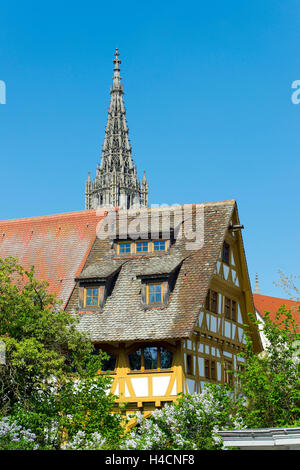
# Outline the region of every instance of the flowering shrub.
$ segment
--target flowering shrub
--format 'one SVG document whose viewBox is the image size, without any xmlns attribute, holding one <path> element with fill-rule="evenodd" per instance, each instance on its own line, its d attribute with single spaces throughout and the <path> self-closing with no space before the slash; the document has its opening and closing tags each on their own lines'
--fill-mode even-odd
<svg viewBox="0 0 300 470">
<path fill-rule="evenodd" d="M 14 421 L 10 421 L 8 417 L 4 417 L 0 422 L 0 450 L 35 450 L 39 447 L 36 443 L 36 438 L 35 434 L 19 425 Z"/>
<path fill-rule="evenodd" d="M 45 448 L 45 442 L 41 445 L 38 443 L 37 436 L 29 430 L 17 424 L 17 422 L 8 417 L 4 417 L 0 422 L 0 450 L 22 450 L 53 449 L 57 446 L 52 442 L 53 436 L 57 436 L 57 427 L 55 426 L 49 429 L 45 427 L 45 440 L 49 444 Z M 65 450 L 99 450 L 107 448 L 106 444 L 106 440 L 100 433 L 96 432 L 90 434 L 83 431 L 78 431 L 76 435 L 69 441 L 60 446 L 60 449 Z"/>
<path fill-rule="evenodd" d="M 121 414 L 113 410 L 115 396 L 109 393 L 110 379 L 101 375 L 95 375 L 92 371 L 88 371 L 89 364 L 87 363 L 86 375 L 75 381 L 71 377 L 56 383 L 55 389 L 50 394 L 48 388 L 35 390 L 31 397 L 31 402 L 26 404 L 26 408 L 21 405 L 14 405 L 10 418 L 26 429 L 30 428 L 34 431 L 39 448 L 44 450 L 57 449 L 99 449 L 103 446 L 117 449 L 121 438 L 124 433 L 123 421 L 126 421 Z"/>
<path fill-rule="evenodd" d="M 167 404 L 164 408 L 155 410 L 149 418 L 144 418 L 140 412 L 136 414 L 137 425 L 126 439 L 123 445 L 123 449 L 138 450 L 183 450 L 222 449 L 222 441 L 218 435 L 218 431 L 222 429 L 237 428 L 242 427 L 242 422 L 233 417 L 232 409 L 233 403 L 232 397 L 230 391 L 225 387 L 210 385 L 200 394 L 184 395 L 179 399 L 177 404 Z"/>
<path fill-rule="evenodd" d="M 70 441 L 61 446 L 61 450 L 101 450 L 105 448 L 106 439 L 98 432 L 93 433 L 89 435 L 83 431 L 79 431 L 73 438 L 72 441 Z"/>
</svg>

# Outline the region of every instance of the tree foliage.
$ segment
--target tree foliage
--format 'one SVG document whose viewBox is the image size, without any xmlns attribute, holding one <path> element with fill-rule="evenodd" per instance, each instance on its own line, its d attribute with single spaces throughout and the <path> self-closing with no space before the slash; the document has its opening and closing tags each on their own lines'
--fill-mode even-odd
<svg viewBox="0 0 300 470">
<path fill-rule="evenodd" d="M 107 442 L 117 441 L 122 434 L 121 417 L 118 413 L 113 413 L 115 397 L 109 393 L 111 380 L 108 376 L 97 373 L 101 368 L 101 361 L 104 355 L 92 356 L 93 346 L 89 339 L 77 329 L 77 319 L 62 309 L 55 296 L 47 292 L 47 283 L 38 281 L 34 276 L 34 269 L 27 271 L 22 268 L 15 259 L 9 258 L 4 260 L 0 259 L 0 340 L 4 342 L 6 351 L 6 365 L 0 365 L 0 416 L 9 416 L 11 425 L 15 422 L 34 434 L 39 445 L 45 448 L 59 448 L 64 442 L 83 430 L 87 435 L 100 430 Z"/>
<path fill-rule="evenodd" d="M 243 355 L 246 361 L 244 371 L 239 374 L 240 391 L 246 399 L 245 406 L 240 411 L 246 426 L 250 428 L 294 426 L 300 425 L 300 396 L 299 367 L 300 336 L 297 330 L 297 326 L 290 311 L 286 310 L 284 305 L 277 312 L 276 321 L 272 321 L 268 313 L 265 314 L 263 329 L 267 342 L 266 350 L 259 355 L 254 354 L 250 337 L 247 337 L 246 351 Z"/>
<path fill-rule="evenodd" d="M 282 270 L 278 270 L 280 279 L 279 282 L 274 282 L 275 285 L 282 288 L 288 296 L 290 300 L 298 301 L 299 303 L 300 299 L 300 290 L 299 285 L 300 275 L 294 275 L 290 274 L 290 275 L 285 274 Z"/>
</svg>

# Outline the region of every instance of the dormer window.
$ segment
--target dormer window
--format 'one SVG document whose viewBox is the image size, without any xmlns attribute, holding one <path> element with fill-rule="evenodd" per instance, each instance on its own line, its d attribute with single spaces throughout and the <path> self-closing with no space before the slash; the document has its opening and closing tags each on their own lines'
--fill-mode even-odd
<svg viewBox="0 0 300 470">
<path fill-rule="evenodd" d="M 146 261 L 148 263 L 141 263 L 140 273 L 136 273 L 137 278 L 141 278 L 141 303 L 146 308 L 166 307 L 169 301 L 172 292 L 175 286 L 178 274 L 182 263 L 182 259 L 172 259 L 174 260 L 167 259 L 166 263 L 164 258 L 154 257 Z"/>
<path fill-rule="evenodd" d="M 84 307 L 86 308 L 90 307 L 99 308 L 100 304 L 100 292 L 101 288 L 102 287 L 99 286 L 95 287 L 88 287 L 84 288 Z"/>
<path fill-rule="evenodd" d="M 102 260 L 104 261 L 92 264 L 85 268 L 81 274 L 75 280 L 79 282 L 78 289 L 78 308 L 81 309 L 91 310 L 96 312 L 103 309 L 107 297 L 111 295 L 120 270 L 122 265 L 121 261 L 112 261 Z"/>
<path fill-rule="evenodd" d="M 162 251 L 166 251 L 166 240 L 155 240 L 157 241 L 153 241 L 153 251 L 156 252 Z"/>
<path fill-rule="evenodd" d="M 148 253 L 160 253 L 167 252 L 169 245 L 169 240 L 137 240 L 135 241 L 120 241 L 116 242 L 116 251 L 117 255 L 138 255 Z"/>
<path fill-rule="evenodd" d="M 130 254 L 131 252 L 131 242 L 120 242 L 118 245 L 118 254 Z"/>
<path fill-rule="evenodd" d="M 142 241 L 140 242 L 136 242 L 135 245 L 135 249 L 136 253 L 147 252 L 149 251 L 149 242 L 147 241 Z"/>
<path fill-rule="evenodd" d="M 151 283 L 147 284 L 146 289 L 147 295 L 146 299 L 146 303 L 149 305 L 158 304 L 162 304 L 163 302 L 164 283 L 160 282 L 161 283 Z"/>
</svg>

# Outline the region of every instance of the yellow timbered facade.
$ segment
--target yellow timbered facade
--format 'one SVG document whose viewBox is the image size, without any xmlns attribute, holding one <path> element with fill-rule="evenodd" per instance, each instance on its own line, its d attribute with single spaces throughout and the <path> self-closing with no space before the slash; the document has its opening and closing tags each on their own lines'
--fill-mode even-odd
<svg viewBox="0 0 300 470">
<path fill-rule="evenodd" d="M 219 203 L 207 203 L 202 205 L 202 216 L 203 244 L 194 248 L 188 245 L 185 232 L 186 206 L 180 206 L 181 222 L 176 225 L 176 215 L 166 209 L 141 209 L 137 212 L 118 210 L 115 214 L 114 227 L 120 226 L 125 212 L 129 224 L 139 216 L 150 225 L 153 217 L 159 220 L 159 229 L 154 239 L 149 229 L 148 239 L 143 232 L 140 239 L 131 240 L 118 230 L 108 239 L 97 238 L 81 273 L 76 280 L 76 285 L 66 309 L 80 317 L 80 328 L 90 333 L 96 349 L 104 350 L 110 358 L 103 363 L 103 371 L 108 371 L 113 380 L 111 391 L 116 395 L 116 402 L 127 404 L 126 411 L 139 410 L 146 413 L 169 402 L 174 401 L 179 393 L 200 393 L 205 383 L 232 383 L 234 372 L 243 366 L 244 360 L 238 355 L 245 349 L 245 337 L 244 326 L 249 323 L 248 313 L 254 313 L 251 291 L 236 204 L 233 200 Z M 261 351 L 259 335 L 255 327 L 249 326 L 255 351 Z M 191 217 L 196 216 L 197 205 L 190 205 Z M 165 234 L 166 220 L 170 226 L 169 237 Z M 100 299 L 91 297 L 92 292 L 99 292 Z M 92 299 L 94 305 L 87 305 L 86 298 Z"/>
</svg>

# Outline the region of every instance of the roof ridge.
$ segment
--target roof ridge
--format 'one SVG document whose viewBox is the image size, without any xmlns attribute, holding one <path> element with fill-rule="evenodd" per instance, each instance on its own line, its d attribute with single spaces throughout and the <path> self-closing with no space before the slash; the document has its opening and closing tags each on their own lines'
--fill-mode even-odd
<svg viewBox="0 0 300 470">
<path fill-rule="evenodd" d="M 300 301 L 295 300 L 291 299 L 284 298 L 280 297 L 271 296 L 262 294 L 259 294 L 253 293 L 253 296 L 266 297 L 270 299 L 282 300 L 284 301 L 298 303 L 300 304 Z"/>
<path fill-rule="evenodd" d="M 0 220 L 0 224 L 3 223 L 10 224 L 22 222 L 27 222 L 60 218 L 64 218 L 72 216 L 74 217 L 82 215 L 93 215 L 101 217 L 107 214 L 108 208 L 104 208 L 98 209 L 93 209 L 77 211 L 66 212 L 54 214 L 50 214 L 27 217 L 8 219 Z M 209 206 L 214 205 L 221 205 L 230 204 L 232 205 L 236 203 L 236 199 L 231 199 L 231 200 L 203 202 L 190 203 L 184 204 L 178 204 L 178 206 L 182 207 L 186 206 L 205 205 Z M 127 212 L 133 211 L 142 211 L 157 210 L 166 209 L 171 207 L 175 207 L 175 205 L 170 205 L 168 206 L 163 206 L 143 208 L 130 209 L 126 210 Z M 111 209 L 113 210 L 119 212 L 126 211 L 117 207 Z"/>
<path fill-rule="evenodd" d="M 12 223 L 29 222 L 43 220 L 55 219 L 66 218 L 71 216 L 74 217 L 78 217 L 82 215 L 90 216 L 93 215 L 101 217 L 105 216 L 107 209 L 93 209 L 91 210 L 86 210 L 53 214 L 42 215 L 30 217 L 18 218 L 4 220 L 0 220 L 0 224 L 3 223 L 8 224 Z"/>
<path fill-rule="evenodd" d="M 146 212 L 154 210 L 159 211 L 166 210 L 170 208 L 182 207 L 191 206 L 203 205 L 207 206 L 222 205 L 232 205 L 236 204 L 236 200 L 234 199 L 229 199 L 231 200 L 215 201 L 202 202 L 188 203 L 183 204 L 165 205 L 154 205 L 154 207 L 141 207 L 126 209 L 121 208 L 117 209 L 116 208 L 117 212 L 138 212 L 136 211 L 143 212 L 141 211 Z"/>
</svg>

